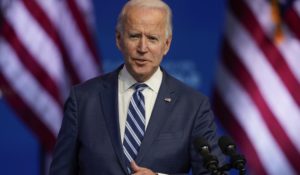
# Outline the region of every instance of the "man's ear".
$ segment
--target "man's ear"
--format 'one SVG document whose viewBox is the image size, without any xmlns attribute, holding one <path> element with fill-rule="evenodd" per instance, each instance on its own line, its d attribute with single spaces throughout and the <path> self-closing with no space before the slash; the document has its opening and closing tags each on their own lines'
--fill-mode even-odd
<svg viewBox="0 0 300 175">
<path fill-rule="evenodd" d="M 172 40 L 172 36 L 170 36 L 166 39 L 165 43 L 164 54 L 165 56 L 168 52 L 170 48 Z"/>
<path fill-rule="evenodd" d="M 121 37 L 122 37 L 120 32 L 118 31 L 115 32 L 116 46 L 117 46 L 120 51 L 121 49 Z"/>
</svg>

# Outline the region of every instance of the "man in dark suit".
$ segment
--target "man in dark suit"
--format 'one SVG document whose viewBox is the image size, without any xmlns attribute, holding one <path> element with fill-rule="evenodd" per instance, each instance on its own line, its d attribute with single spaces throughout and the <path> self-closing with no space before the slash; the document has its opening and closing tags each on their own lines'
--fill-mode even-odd
<svg viewBox="0 0 300 175">
<path fill-rule="evenodd" d="M 118 175 L 133 174 L 137 175 L 170 174 L 187 174 L 191 168 L 194 175 L 208 173 L 203 166 L 202 158 L 197 152 L 193 144 L 195 138 L 200 137 L 207 139 L 212 146 L 214 154 L 220 155 L 216 148 L 216 130 L 211 110 L 207 98 L 174 78 L 161 68 L 160 64 L 170 47 L 172 36 L 171 11 L 165 3 L 159 0 L 130 0 L 123 8 L 119 16 L 116 33 L 116 44 L 123 54 L 125 63 L 113 72 L 90 80 L 71 89 L 70 96 L 65 105 L 64 118 L 58 138 L 50 171 L 50 175 L 71 175 L 75 174 L 90 175 Z"/>
</svg>

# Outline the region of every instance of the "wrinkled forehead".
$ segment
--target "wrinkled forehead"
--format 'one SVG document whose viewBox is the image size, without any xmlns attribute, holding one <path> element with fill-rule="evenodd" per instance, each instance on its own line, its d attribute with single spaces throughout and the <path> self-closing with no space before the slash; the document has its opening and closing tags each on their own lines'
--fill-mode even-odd
<svg viewBox="0 0 300 175">
<path fill-rule="evenodd" d="M 124 27 L 128 29 L 129 28 L 135 27 L 144 28 L 160 29 L 164 30 L 166 28 L 167 22 L 166 18 L 166 14 L 162 9 L 154 8 L 135 8 L 137 7 L 129 9 L 124 17 L 123 21 Z"/>
<path fill-rule="evenodd" d="M 167 18 L 167 13 L 164 9 L 155 7 L 143 7 L 131 6 L 133 7 L 129 7 L 124 15 L 125 20 L 140 19 L 156 19 L 160 21 L 164 21 L 165 22 Z"/>
<path fill-rule="evenodd" d="M 133 7 L 129 9 L 124 17 L 125 17 L 124 21 L 126 22 L 131 21 L 139 22 L 138 21 L 147 23 L 155 23 L 153 22 L 160 23 L 166 23 L 166 14 L 164 10 L 163 9 L 155 8 L 143 8 Z"/>
</svg>

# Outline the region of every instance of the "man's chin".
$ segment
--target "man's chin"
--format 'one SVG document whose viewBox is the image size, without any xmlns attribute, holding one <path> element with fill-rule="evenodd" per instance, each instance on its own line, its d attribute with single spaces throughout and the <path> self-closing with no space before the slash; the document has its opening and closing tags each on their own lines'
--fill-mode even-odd
<svg viewBox="0 0 300 175">
<path fill-rule="evenodd" d="M 145 75 L 150 73 L 148 72 L 150 72 L 148 67 L 145 65 L 141 66 L 137 66 L 133 67 L 133 72 L 138 75 Z"/>
<path fill-rule="evenodd" d="M 134 70 L 133 75 L 134 73 L 133 77 L 138 81 L 142 82 L 147 80 L 151 77 L 151 73 L 147 71 L 143 70 Z"/>
</svg>

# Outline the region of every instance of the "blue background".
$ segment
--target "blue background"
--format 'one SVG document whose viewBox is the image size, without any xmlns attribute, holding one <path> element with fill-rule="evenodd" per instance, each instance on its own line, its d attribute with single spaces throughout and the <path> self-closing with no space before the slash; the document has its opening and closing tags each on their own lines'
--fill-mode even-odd
<svg viewBox="0 0 300 175">
<path fill-rule="evenodd" d="M 208 96 L 211 96 L 213 85 L 215 70 L 219 55 L 219 48 L 224 26 L 225 6 L 225 0 L 215 0 L 211 1 L 195 0 L 166 0 L 173 11 L 173 24 L 174 28 L 172 45 L 168 55 L 164 58 L 163 65 L 170 73 L 194 87 L 198 89 Z M 21 122 L 12 109 L 8 106 L 0 94 L 0 174 L 11 175 L 36 175 L 41 174 L 40 162 L 40 146 L 35 137 L 27 127 Z M 122 62 L 122 58 L 115 44 L 115 27 L 117 16 L 126 0 L 116 0 L 112 1 L 108 0 L 94 0 L 96 20 L 96 34 L 98 47 L 102 58 L 104 71 L 107 72 L 114 69 Z"/>
</svg>

